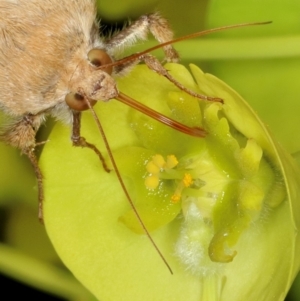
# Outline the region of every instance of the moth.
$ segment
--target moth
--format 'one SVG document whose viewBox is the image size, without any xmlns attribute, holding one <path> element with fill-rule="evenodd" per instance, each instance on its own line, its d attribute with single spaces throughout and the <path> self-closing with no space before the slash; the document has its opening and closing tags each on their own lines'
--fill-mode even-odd
<svg viewBox="0 0 300 301">
<path fill-rule="evenodd" d="M 96 7 L 95 0 L 48 0 L 42 2 L 38 0 L 0 0 L 1 21 L 0 42 L 0 108 L 9 118 L 9 122 L 3 128 L 0 134 L 0 139 L 10 145 L 17 148 L 28 157 L 34 169 L 38 181 L 39 199 L 39 219 L 43 220 L 43 177 L 34 151 L 38 143 L 35 137 L 38 130 L 48 115 L 58 120 L 71 125 L 71 140 L 74 146 L 87 147 L 94 151 L 102 162 L 105 169 L 109 171 L 101 154 L 95 145 L 85 140 L 80 133 L 82 111 L 91 109 L 98 123 L 105 141 L 105 135 L 92 107 L 99 101 L 106 101 L 116 99 L 175 129 L 194 136 L 203 137 L 205 133 L 204 129 L 190 128 L 146 107 L 119 91 L 114 78 L 129 72 L 132 67 L 140 62 L 144 62 L 152 70 L 167 78 L 182 90 L 198 98 L 213 101 L 223 101 L 216 97 L 201 95 L 189 90 L 172 78 L 160 61 L 148 53 L 156 48 L 162 47 L 167 62 L 177 62 L 179 58 L 178 54 L 171 44 L 180 40 L 202 35 L 219 30 L 248 25 L 246 24 L 230 26 L 194 34 L 175 40 L 167 21 L 157 13 L 142 16 L 126 28 L 105 40 L 99 37 L 100 28 L 96 18 Z M 149 32 L 161 44 L 148 50 L 120 59 L 119 54 L 138 40 L 146 40 Z M 106 144 L 115 171 L 129 202 L 135 211 L 134 206 L 119 174 L 108 145 Z M 136 211 L 136 215 L 152 243 L 162 258 L 160 253 Z"/>
</svg>

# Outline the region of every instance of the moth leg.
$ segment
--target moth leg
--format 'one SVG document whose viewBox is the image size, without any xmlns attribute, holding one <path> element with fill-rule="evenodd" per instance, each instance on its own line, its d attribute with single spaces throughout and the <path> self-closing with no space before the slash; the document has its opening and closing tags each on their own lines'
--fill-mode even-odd
<svg viewBox="0 0 300 301">
<path fill-rule="evenodd" d="M 113 37 L 105 44 L 108 51 L 116 49 L 122 49 L 133 44 L 138 39 L 145 40 L 149 31 L 153 35 L 158 42 L 163 43 L 173 39 L 173 33 L 166 19 L 162 18 L 159 14 L 155 13 L 154 14 L 144 15 Z M 165 77 L 181 90 L 197 98 L 211 101 L 224 102 L 220 98 L 203 95 L 195 92 L 187 88 L 172 77 L 159 61 L 153 56 L 146 54 L 135 60 L 130 60 L 114 67 L 115 73 L 120 74 L 128 69 L 142 61 L 144 61 L 150 69 Z M 179 56 L 177 52 L 171 44 L 163 47 L 165 54 L 165 60 L 168 62 L 178 62 Z"/>
<path fill-rule="evenodd" d="M 109 50 L 113 51 L 114 49 L 121 50 L 135 43 L 138 39 L 142 40 L 146 40 L 149 31 L 159 43 L 163 43 L 169 41 L 173 39 L 173 32 L 170 27 L 168 21 L 162 17 L 157 13 L 145 15 L 142 16 L 126 28 L 114 36 L 108 41 L 106 43 L 106 47 L 109 53 Z M 172 45 L 168 45 L 163 47 L 167 62 L 178 62 L 179 56 L 177 52 Z"/>
<path fill-rule="evenodd" d="M 43 223 L 43 203 L 44 197 L 43 182 L 43 178 L 42 173 L 39 167 L 37 158 L 35 154 L 35 149 L 36 143 L 35 139 L 36 133 L 40 126 L 44 116 L 27 114 L 17 121 L 9 126 L 1 136 L 1 140 L 12 146 L 20 149 L 22 154 L 25 154 L 29 159 L 34 169 L 37 181 L 38 187 L 38 216 L 39 220 Z"/>
<path fill-rule="evenodd" d="M 207 96 L 202 94 L 197 93 L 187 88 L 179 82 L 173 77 L 170 74 L 164 67 L 159 60 L 155 57 L 149 54 L 148 54 L 141 56 L 141 60 L 143 60 L 148 67 L 150 69 L 166 78 L 181 90 L 194 97 L 201 99 L 210 101 L 214 101 L 223 103 L 223 100 L 220 98 Z"/>
<path fill-rule="evenodd" d="M 95 145 L 88 142 L 87 142 L 85 138 L 80 135 L 81 123 L 81 112 L 75 111 L 73 111 L 73 116 L 72 133 L 71 138 L 73 145 L 73 146 L 80 147 L 86 147 L 92 149 L 96 154 L 99 158 L 105 171 L 110 173 L 110 169 L 107 166 L 104 157 Z"/>
<path fill-rule="evenodd" d="M 29 149 L 23 150 L 23 152 L 29 159 L 34 169 L 38 185 L 38 217 L 40 222 L 43 223 L 43 205 L 44 197 L 43 180 L 43 176 L 41 171 L 39 167 L 37 158 L 35 154 L 35 150 L 36 149 L 33 148 Z"/>
</svg>

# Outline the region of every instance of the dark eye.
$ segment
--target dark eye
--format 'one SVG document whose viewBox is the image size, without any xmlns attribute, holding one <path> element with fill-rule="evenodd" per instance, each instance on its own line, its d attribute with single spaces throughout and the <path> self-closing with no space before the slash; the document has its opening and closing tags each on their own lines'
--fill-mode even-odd
<svg viewBox="0 0 300 301">
<path fill-rule="evenodd" d="M 113 63 L 112 62 L 112 60 L 109 56 L 104 50 L 98 49 L 95 48 L 95 49 L 90 50 L 87 55 L 90 62 L 94 67 L 98 68 L 107 64 Z M 107 72 L 109 74 L 113 73 L 112 72 L 112 65 L 111 67 L 103 68 L 103 71 Z"/>
<path fill-rule="evenodd" d="M 71 92 L 67 94 L 65 98 L 65 101 L 70 108 L 76 111 L 81 111 L 88 110 L 89 108 L 83 96 L 77 93 L 76 93 Z M 89 101 L 92 106 L 95 105 L 96 101 L 90 100 Z"/>
</svg>

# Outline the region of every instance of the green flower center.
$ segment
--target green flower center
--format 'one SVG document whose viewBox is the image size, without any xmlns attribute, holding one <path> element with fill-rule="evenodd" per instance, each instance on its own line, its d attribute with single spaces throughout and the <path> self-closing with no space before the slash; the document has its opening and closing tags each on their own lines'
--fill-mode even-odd
<svg viewBox="0 0 300 301">
<path fill-rule="evenodd" d="M 181 200 L 183 191 L 194 183 L 194 179 L 193 179 L 191 174 L 185 169 L 174 169 L 178 164 L 177 158 L 173 155 L 168 155 L 166 161 L 162 155 L 156 154 L 158 155 L 153 156 L 151 161 L 147 162 L 146 169 L 149 174 L 145 180 L 145 186 L 149 189 L 156 189 L 159 185 L 160 179 L 168 179 L 173 180 L 178 179 L 176 184 L 175 193 L 171 196 L 171 200 L 173 203 L 177 203 Z"/>
<path fill-rule="evenodd" d="M 152 231 L 170 223 L 178 217 L 182 220 L 181 229 L 175 247 L 175 255 L 194 273 L 199 274 L 216 273 L 222 264 L 231 262 L 238 253 L 237 243 L 244 232 L 266 217 L 271 208 L 278 206 L 286 197 L 285 185 L 276 163 L 268 149 L 264 149 L 256 139 L 257 133 L 252 136 L 244 134 L 235 127 L 236 123 L 231 121 L 233 115 L 225 99 L 225 104 L 210 102 L 201 103 L 197 100 L 181 92 L 171 92 L 167 102 L 174 118 L 186 124 L 203 127 L 209 133 L 204 139 L 190 137 L 175 131 L 133 112 L 131 122 L 133 128 L 143 147 L 130 147 L 126 149 L 128 163 L 121 165 L 121 171 L 133 180 L 135 187 L 135 205 L 148 230 Z M 143 232 L 132 209 L 119 218 L 123 223 L 134 232 L 142 234 Z M 248 116 L 243 116 L 243 122 L 247 122 Z"/>
</svg>

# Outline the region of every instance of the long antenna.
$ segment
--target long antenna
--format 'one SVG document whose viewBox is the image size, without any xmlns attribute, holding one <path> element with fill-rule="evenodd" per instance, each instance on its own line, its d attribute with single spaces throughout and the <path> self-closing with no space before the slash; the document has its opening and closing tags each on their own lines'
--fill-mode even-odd
<svg viewBox="0 0 300 301">
<path fill-rule="evenodd" d="M 262 25 L 264 25 L 272 23 L 272 21 L 268 21 L 264 22 L 257 22 L 243 23 L 225 26 L 215 28 L 202 31 L 186 35 L 157 45 L 140 52 L 132 54 L 128 56 L 111 63 L 103 65 L 98 68 L 103 69 L 114 66 L 116 66 L 120 65 L 129 61 L 138 59 L 142 56 L 157 49 L 161 48 L 165 46 L 179 42 L 185 40 L 207 35 L 213 33 L 227 30 L 232 29 L 243 27 Z"/>
<path fill-rule="evenodd" d="M 167 267 L 171 274 L 173 274 L 173 272 L 170 266 L 167 261 L 158 247 L 147 229 L 138 212 L 130 196 L 122 178 L 114 158 L 110 147 L 106 136 L 102 125 L 95 111 L 90 103 L 86 97 L 84 97 L 85 100 L 90 110 L 91 111 L 100 133 L 102 137 L 107 151 L 112 164 L 119 182 L 126 197 L 136 216 L 138 220 L 146 235 L 155 249 L 156 251 Z"/>
</svg>

